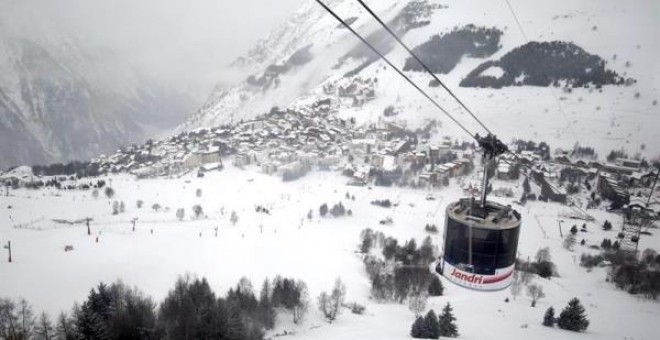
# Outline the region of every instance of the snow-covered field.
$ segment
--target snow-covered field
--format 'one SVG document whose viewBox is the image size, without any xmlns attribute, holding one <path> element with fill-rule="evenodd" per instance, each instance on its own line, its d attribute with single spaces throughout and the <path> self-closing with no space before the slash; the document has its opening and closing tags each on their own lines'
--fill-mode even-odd
<svg viewBox="0 0 660 340">
<path fill-rule="evenodd" d="M 262 280 L 279 274 L 304 280 L 308 284 L 313 305 L 320 292 L 330 290 L 336 277 L 340 276 L 347 286 L 347 300 L 367 305 L 365 316 L 353 315 L 347 310 L 332 324 L 327 324 L 314 306 L 302 326 L 291 325 L 289 316 L 282 316 L 274 333 L 294 330 L 296 339 L 407 339 L 414 316 L 405 305 L 375 303 L 369 299 L 370 284 L 357 250 L 360 232 L 368 227 L 398 238 L 400 242 L 415 237 L 419 243 L 427 234 L 424 230 L 425 223 L 435 223 L 442 229 L 445 205 L 463 195 L 455 178 L 449 187 L 434 190 L 435 200 L 425 200 L 429 191 L 395 188 L 345 186 L 346 179 L 335 172 L 314 172 L 297 181 L 284 183 L 278 178 L 257 173 L 256 169 L 241 170 L 231 167 L 222 172 L 208 174 L 204 179 L 189 176 L 178 179 L 136 180 L 128 176 L 112 176 L 112 186 L 117 193 L 114 199 L 125 202 L 127 212 L 112 216 L 111 202 L 102 195 L 96 200 L 90 192 L 18 190 L 0 198 L 0 242 L 12 241 L 14 263 L 7 263 L 3 249 L 0 265 L 0 295 L 13 298 L 26 297 L 37 310 L 44 310 L 52 315 L 71 308 L 74 301 L 82 301 L 92 287 L 101 281 L 110 282 L 120 279 L 127 284 L 136 286 L 158 300 L 163 298 L 179 275 L 188 273 L 206 277 L 217 292 L 224 292 L 244 276 L 252 280 L 254 286 L 259 287 Z M 655 322 L 660 319 L 660 303 L 640 299 L 618 290 L 605 281 L 606 269 L 598 268 L 589 273 L 579 266 L 579 255 L 591 244 L 599 244 L 604 237 L 615 238 L 621 218 L 603 211 L 590 211 L 597 221 L 588 225 L 588 233 L 578 233 L 578 240 L 586 238 L 586 246 L 576 245 L 574 253 L 562 249 L 557 218 L 563 207 L 557 204 L 536 202 L 517 208 L 523 215 L 519 258 L 533 257 L 540 247 L 549 247 L 560 276 L 551 280 L 535 278 L 535 282 L 543 286 L 547 296 L 533 309 L 524 293 L 505 304 L 504 299 L 512 296 L 509 289 L 488 294 L 462 288 L 445 281 L 445 296 L 430 299 L 427 307 L 438 311 L 448 301 L 454 306 L 462 339 L 504 338 L 517 339 L 539 338 L 578 339 L 657 339 Z M 545 309 L 551 305 L 560 311 L 572 297 L 578 297 L 586 308 L 591 324 L 585 335 L 543 327 L 540 322 Z M 335 218 L 318 216 L 318 206 L 323 203 L 331 205 L 340 201 L 354 213 L 352 217 Z M 92 216 L 92 235 L 88 236 L 84 224 L 73 225 L 57 224 L 51 219 L 77 220 Z M 642 236 L 639 247 L 660 249 L 660 235 L 655 231 L 653 236 Z M 371 200 L 388 198 L 399 205 L 389 209 L 370 205 Z M 205 218 L 191 219 L 194 204 L 203 206 Z M 600 227 L 606 218 L 615 225 L 614 231 L 604 232 Z M 177 208 L 185 208 L 186 216 L 181 222 L 174 216 Z M 385 227 L 377 222 L 390 215 L 395 223 Z M 270 215 L 254 212 L 256 204 L 270 209 Z M 519 191 L 518 184 L 496 182 L 494 187 L 509 186 Z M 239 221 L 233 226 L 229 216 L 235 209 Z M 566 219 L 562 224 L 565 234 L 574 222 Z M 315 213 L 312 221 L 305 218 L 310 208 Z M 157 203 L 163 207 L 159 213 L 150 208 Z M 355 201 L 345 199 L 346 191 L 355 196 Z M 136 207 L 137 199 L 145 201 L 141 210 Z M 74 251 L 64 252 L 65 245 L 74 245 Z M 435 244 L 441 245 L 441 232 L 434 239 Z M 130 221 L 138 217 L 135 232 Z M 198 188 L 202 190 L 201 198 L 195 195 Z"/>
</svg>

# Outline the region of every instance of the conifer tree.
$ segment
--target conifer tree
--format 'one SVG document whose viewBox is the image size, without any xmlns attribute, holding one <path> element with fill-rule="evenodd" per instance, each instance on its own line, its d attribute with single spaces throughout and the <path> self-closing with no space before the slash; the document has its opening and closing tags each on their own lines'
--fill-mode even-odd
<svg viewBox="0 0 660 340">
<path fill-rule="evenodd" d="M 437 275 L 433 275 L 433 277 L 429 286 L 428 291 L 429 295 L 432 296 L 439 296 L 443 295 L 444 289 L 444 287 L 441 281 L 438 277 Z"/>
<path fill-rule="evenodd" d="M 525 180 L 523 182 L 523 189 L 525 194 L 527 194 L 531 192 L 531 186 L 530 186 L 528 177 L 525 177 Z"/>
<path fill-rule="evenodd" d="M 440 336 L 447 337 L 456 337 L 459 335 L 457 327 L 455 323 L 456 319 L 453 314 L 451 305 L 448 302 L 443 309 L 443 311 L 439 318 L 439 324 Z"/>
<path fill-rule="evenodd" d="M 423 330 L 424 338 L 438 339 L 442 334 L 442 327 L 435 312 L 431 309 L 427 314 L 424 319 L 424 326 Z"/>
<path fill-rule="evenodd" d="M 421 317 L 417 317 L 411 328 L 411 336 L 414 338 L 423 338 L 425 335 L 425 324 L 424 319 L 420 316 Z"/>
<path fill-rule="evenodd" d="M 270 329 L 274 327 L 275 319 L 276 314 L 272 304 L 271 295 L 271 286 L 269 280 L 265 279 L 263 283 L 260 295 L 259 305 L 261 317 L 261 321 L 266 329 Z"/>
<path fill-rule="evenodd" d="M 546 311 L 543 320 L 543 325 L 549 327 L 553 327 L 555 322 L 555 314 L 554 309 L 553 307 L 549 307 Z"/>
<path fill-rule="evenodd" d="M 559 318 L 557 322 L 558 326 L 563 329 L 579 332 L 587 329 L 589 325 L 589 321 L 586 316 L 584 307 L 582 306 L 580 302 L 577 298 L 573 298 L 573 299 L 569 301 L 568 306 L 564 308 L 560 314 Z"/>
</svg>

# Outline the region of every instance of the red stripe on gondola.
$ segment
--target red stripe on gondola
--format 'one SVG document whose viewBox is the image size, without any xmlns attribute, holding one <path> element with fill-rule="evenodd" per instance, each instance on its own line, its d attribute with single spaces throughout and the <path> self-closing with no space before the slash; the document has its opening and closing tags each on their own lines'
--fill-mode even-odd
<svg viewBox="0 0 660 340">
<path fill-rule="evenodd" d="M 504 280 L 511 276 L 513 274 L 513 270 L 503 275 L 502 275 L 489 278 L 484 278 L 483 283 L 486 284 L 490 284 L 499 282 Z"/>
</svg>

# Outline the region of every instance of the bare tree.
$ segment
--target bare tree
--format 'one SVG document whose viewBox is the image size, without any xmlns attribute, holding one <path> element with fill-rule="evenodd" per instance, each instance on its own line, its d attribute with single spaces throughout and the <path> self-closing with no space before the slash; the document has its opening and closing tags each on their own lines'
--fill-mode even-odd
<svg viewBox="0 0 660 340">
<path fill-rule="evenodd" d="M 54 338 L 54 329 L 51 322 L 49 316 L 44 312 L 42 312 L 37 321 L 35 328 L 35 340 L 49 340 Z"/>
<path fill-rule="evenodd" d="M 31 339 L 34 331 L 34 316 L 31 308 L 29 304 L 26 300 L 22 299 L 19 300 L 18 305 L 9 299 L 0 299 L 0 338 L 5 339 Z"/>
<path fill-rule="evenodd" d="M 531 284 L 527 285 L 527 295 L 531 297 L 532 299 L 531 307 L 535 307 L 538 300 L 544 297 L 545 297 L 542 286 L 535 284 Z"/>
<path fill-rule="evenodd" d="M 340 312 L 340 309 L 344 302 L 346 291 L 346 286 L 342 283 L 340 278 L 336 278 L 335 285 L 331 293 L 322 292 L 318 299 L 319 309 L 329 321 L 335 320 L 337 316 Z"/>
<path fill-rule="evenodd" d="M 408 304 L 409 310 L 415 314 L 415 317 L 419 317 L 426 308 L 428 298 L 428 294 L 426 292 L 422 292 L 417 294 L 410 294 L 408 297 Z"/>
<path fill-rule="evenodd" d="M 299 292 L 300 296 L 298 300 L 298 303 L 294 306 L 293 311 L 293 320 L 295 324 L 300 324 L 304 319 L 307 312 L 309 308 L 309 296 L 307 287 L 304 281 L 300 280 L 296 283 L 297 289 L 295 289 Z"/>
</svg>

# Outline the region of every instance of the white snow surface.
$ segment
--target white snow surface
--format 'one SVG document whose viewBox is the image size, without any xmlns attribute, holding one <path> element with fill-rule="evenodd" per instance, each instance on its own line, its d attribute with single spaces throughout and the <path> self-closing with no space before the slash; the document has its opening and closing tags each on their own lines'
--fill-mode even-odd
<svg viewBox="0 0 660 340">
<path fill-rule="evenodd" d="M 189 176 L 178 179 L 136 180 L 129 176 L 115 176 L 108 178 L 116 192 L 115 199 L 126 203 L 126 212 L 118 215 L 111 214 L 111 201 L 102 195 L 95 200 L 89 191 L 16 190 L 0 198 L 0 244 L 11 239 L 14 263 L 7 263 L 3 249 L 0 264 L 0 295 L 13 298 L 23 297 L 30 301 L 37 311 L 44 310 L 52 315 L 71 308 L 74 301 L 82 302 L 91 288 L 100 282 L 122 281 L 135 286 L 160 301 L 173 286 L 177 276 L 187 273 L 207 278 L 213 289 L 222 295 L 244 275 L 258 288 L 264 278 L 280 275 L 302 279 L 308 284 L 313 307 L 304 323 L 298 326 L 292 324 L 290 315 L 282 314 L 271 336 L 286 330 L 292 339 L 408 339 L 414 316 L 405 305 L 375 303 L 369 297 L 370 284 L 357 250 L 360 232 L 368 226 L 404 241 L 414 237 L 419 244 L 426 235 L 424 224 L 434 222 L 441 230 L 432 240 L 440 246 L 446 204 L 462 196 L 458 182 L 471 179 L 452 179 L 450 186 L 434 191 L 395 188 L 345 186 L 346 178 L 334 172 L 313 172 L 295 182 L 283 183 L 280 178 L 259 174 L 256 168 L 241 170 L 231 167 L 222 172 L 208 173 L 203 179 Z M 602 267 L 589 272 L 579 266 L 580 254 L 590 251 L 587 246 L 600 243 L 604 237 L 615 238 L 622 220 L 616 215 L 601 210 L 589 210 L 597 221 L 588 223 L 588 232 L 577 235 L 587 241 L 586 246 L 576 245 L 574 253 L 563 249 L 557 222 L 558 216 L 565 207 L 557 204 L 536 202 L 523 207 L 516 206 L 523 218 L 519 247 L 519 258 L 533 257 L 540 247 L 550 247 L 553 261 L 557 264 L 559 276 L 548 280 L 534 277 L 534 282 L 543 286 L 546 296 L 533 309 L 524 293 L 513 300 L 510 290 L 488 293 L 461 288 L 444 279 L 445 296 L 430 298 L 427 308 L 439 311 L 448 302 L 453 305 L 462 339 L 657 339 L 657 322 L 660 318 L 660 304 L 632 296 L 605 282 L 606 272 Z M 578 297 L 585 307 L 591 323 L 586 333 L 573 333 L 541 326 L 542 315 L 550 305 L 559 312 L 572 297 Z M 337 276 L 347 284 L 347 300 L 366 305 L 365 315 L 353 315 L 346 309 L 333 324 L 325 322 L 315 305 L 319 292 L 330 290 Z M 318 218 L 318 206 L 323 203 L 333 204 L 341 201 L 354 212 L 352 217 Z M 92 216 L 92 235 L 88 236 L 84 224 L 71 225 L 54 223 L 52 219 L 77 220 Z M 640 248 L 660 249 L 660 233 L 652 230 L 654 235 L 641 237 Z M 387 210 L 371 204 L 370 200 L 388 198 L 399 205 Z M 197 220 L 190 218 L 193 204 L 201 204 L 207 217 Z M 510 186 L 519 197 L 520 183 L 496 182 L 495 187 Z M 615 225 L 614 231 L 604 232 L 600 227 L 606 218 Z M 272 215 L 256 214 L 255 205 L 267 206 Z M 176 208 L 186 208 L 186 216 L 181 222 L 175 218 Z M 395 223 L 384 227 L 378 221 L 390 215 Z M 228 219 L 234 209 L 240 220 L 233 226 Z M 574 224 L 583 222 L 567 220 L 563 222 L 564 233 Z M 164 208 L 159 213 L 150 209 L 156 202 Z M 315 216 L 310 222 L 305 217 L 310 208 Z M 346 191 L 356 196 L 355 201 L 345 199 Z M 135 233 L 129 221 L 138 217 Z M 139 210 L 135 202 L 141 198 L 145 205 Z M 63 252 L 66 245 L 75 246 L 73 251 Z M 424 199 L 431 191 L 437 200 Z M 214 226 L 219 228 L 218 238 L 214 236 Z M 202 189 L 201 198 L 195 194 L 197 188 Z"/>
</svg>

